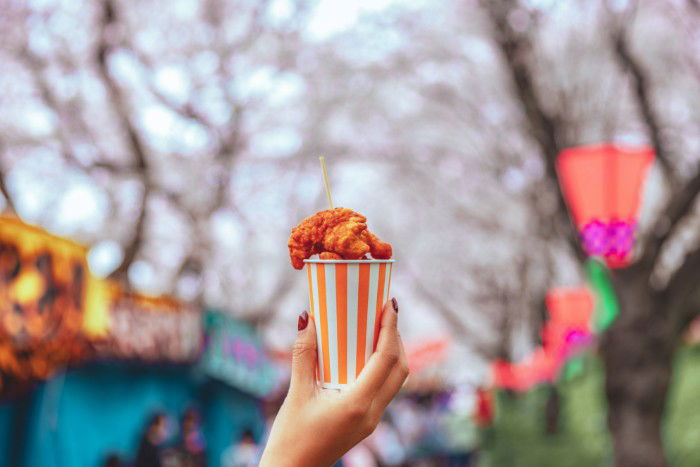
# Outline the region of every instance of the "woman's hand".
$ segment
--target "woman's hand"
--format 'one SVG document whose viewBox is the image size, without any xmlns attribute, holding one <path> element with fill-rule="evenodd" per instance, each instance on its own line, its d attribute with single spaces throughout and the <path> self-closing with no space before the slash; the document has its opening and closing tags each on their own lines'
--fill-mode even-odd
<svg viewBox="0 0 700 467">
<path fill-rule="evenodd" d="M 339 459 L 350 449 L 374 431 L 386 407 L 400 389 L 408 375 L 407 361 L 397 327 L 398 303 L 393 299 L 384 306 L 376 352 L 372 355 L 356 382 L 348 389 L 341 392 L 322 390 L 316 382 L 315 372 L 317 356 L 315 327 L 304 311 L 299 320 L 299 332 L 293 350 L 292 373 L 289 392 L 274 422 L 269 439 L 261 460 L 260 466 L 330 466 Z"/>
</svg>

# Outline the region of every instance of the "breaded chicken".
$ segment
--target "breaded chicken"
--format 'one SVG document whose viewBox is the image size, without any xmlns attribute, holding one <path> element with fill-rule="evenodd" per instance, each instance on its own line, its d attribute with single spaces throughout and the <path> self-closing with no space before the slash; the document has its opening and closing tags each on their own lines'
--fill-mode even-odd
<svg viewBox="0 0 700 467">
<path fill-rule="evenodd" d="M 319 212 L 305 219 L 293 229 L 288 244 L 292 264 L 295 269 L 303 269 L 303 260 L 317 254 L 324 253 L 323 259 L 359 259 L 371 252 L 376 259 L 389 259 L 392 253 L 391 245 L 382 242 L 375 236 L 368 231 L 365 217 L 349 209 L 339 207 L 334 209 Z"/>
</svg>

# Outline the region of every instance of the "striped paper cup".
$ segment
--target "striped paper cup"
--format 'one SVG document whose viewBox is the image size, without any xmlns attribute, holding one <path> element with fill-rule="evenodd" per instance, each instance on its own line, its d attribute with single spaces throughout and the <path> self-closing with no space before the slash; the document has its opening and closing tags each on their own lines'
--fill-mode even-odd
<svg viewBox="0 0 700 467">
<path fill-rule="evenodd" d="M 318 378 L 323 388 L 343 389 L 354 382 L 375 349 L 378 337 L 382 309 L 389 296 L 393 260 L 305 260 L 309 284 L 310 308 L 316 328 L 318 356 Z"/>
</svg>

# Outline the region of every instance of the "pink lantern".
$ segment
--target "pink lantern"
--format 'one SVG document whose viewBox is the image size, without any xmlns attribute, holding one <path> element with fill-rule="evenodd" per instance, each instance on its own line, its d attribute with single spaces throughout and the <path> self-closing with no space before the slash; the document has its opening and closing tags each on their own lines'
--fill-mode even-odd
<svg viewBox="0 0 700 467">
<path fill-rule="evenodd" d="M 618 268 L 628 266 L 634 244 L 634 236 L 637 225 L 637 218 L 643 186 L 654 158 L 654 150 L 646 146 L 627 146 L 607 144 L 568 148 L 559 154 L 557 161 L 557 170 L 563 195 L 579 231 L 583 248 L 588 255 L 604 257 L 609 267 Z"/>
</svg>

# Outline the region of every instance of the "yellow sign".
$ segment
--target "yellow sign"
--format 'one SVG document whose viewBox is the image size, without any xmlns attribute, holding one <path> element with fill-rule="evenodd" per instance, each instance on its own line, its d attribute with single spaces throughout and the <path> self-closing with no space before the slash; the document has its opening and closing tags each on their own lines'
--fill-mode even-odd
<svg viewBox="0 0 700 467">
<path fill-rule="evenodd" d="M 25 224 L 16 218 L 0 217 L 0 371 L 21 380 L 46 377 L 57 367 L 83 357 L 89 350 L 83 338 L 83 324 L 88 273 L 85 247 L 65 239 L 49 234 L 41 229 Z"/>
</svg>

